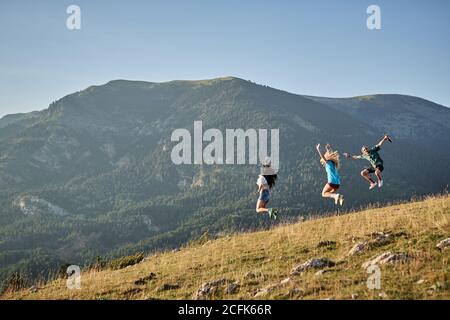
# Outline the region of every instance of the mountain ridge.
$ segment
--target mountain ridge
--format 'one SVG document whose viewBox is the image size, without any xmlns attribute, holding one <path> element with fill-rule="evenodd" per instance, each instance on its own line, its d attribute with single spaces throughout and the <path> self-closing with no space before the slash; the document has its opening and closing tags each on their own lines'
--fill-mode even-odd
<svg viewBox="0 0 450 320">
<path fill-rule="evenodd" d="M 320 101 L 236 78 L 219 79 L 200 83 L 177 81 L 158 86 L 153 83 L 118 81 L 100 86 L 90 87 L 59 99 L 42 111 L 0 120 L 0 269 L 4 277 L 18 270 L 33 277 L 67 263 L 75 264 L 95 260 L 97 255 L 120 256 L 131 252 L 148 251 L 177 247 L 208 232 L 212 234 L 270 226 L 271 222 L 254 212 L 255 198 L 253 191 L 259 168 L 254 165 L 230 165 L 176 166 L 169 160 L 173 143 L 170 138 L 172 131 L 181 127 L 192 131 L 194 121 L 201 120 L 204 128 L 224 130 L 228 128 L 276 128 L 280 130 L 280 175 L 271 200 L 274 206 L 286 208 L 281 222 L 314 212 L 327 212 L 335 209 L 333 203 L 323 200 L 320 195 L 326 177 L 314 149 L 314 144 L 329 142 L 342 152 L 357 153 L 362 144 L 376 144 L 384 133 L 391 133 L 395 143 L 383 145 L 382 157 L 385 161 L 385 186 L 375 192 L 370 192 L 358 173 L 366 163 L 342 161 L 343 193 L 347 196 L 346 210 L 374 203 L 408 199 L 413 195 L 441 192 L 448 186 L 450 174 L 446 168 L 450 154 L 443 146 L 450 144 L 446 121 L 450 110 L 435 111 L 422 101 L 385 96 L 366 101 L 348 100 L 343 109 L 341 100 L 331 99 Z M 61 208 L 67 215 L 46 214 L 46 208 Z"/>
<path fill-rule="evenodd" d="M 422 100 L 425 102 L 431 102 L 439 107 L 448 108 L 447 106 L 433 102 L 430 100 L 416 96 L 398 93 L 375 93 L 345 97 L 329 97 L 310 95 L 290 92 L 282 89 L 272 87 L 234 76 L 223 76 L 214 78 L 199 80 L 172 80 L 157 82 L 142 80 L 133 80 L 120 78 L 118 79 L 110 80 L 102 84 L 95 85 L 91 85 L 79 91 L 68 94 L 57 100 L 55 102 L 70 96 L 88 92 L 94 89 L 114 85 L 127 84 L 156 85 L 184 84 L 188 84 L 192 85 L 197 84 L 209 84 L 221 81 L 237 81 L 250 83 L 255 85 L 267 87 L 271 89 L 314 100 L 315 99 L 326 99 L 343 100 L 360 99 L 364 100 L 368 98 L 375 97 L 391 96 L 396 97 L 396 96 Z M 24 112 L 18 113 L 6 114 L 0 118 L 0 123 L 3 118 L 8 118 L 14 116 L 22 116 L 36 114 L 44 111 L 48 109 L 48 108 L 37 111 Z"/>
</svg>

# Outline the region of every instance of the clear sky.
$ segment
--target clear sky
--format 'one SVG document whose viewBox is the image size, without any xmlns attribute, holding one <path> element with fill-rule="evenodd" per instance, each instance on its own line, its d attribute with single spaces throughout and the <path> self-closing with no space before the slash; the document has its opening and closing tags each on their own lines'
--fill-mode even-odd
<svg viewBox="0 0 450 320">
<path fill-rule="evenodd" d="M 114 79 L 144 80 L 157 82 L 178 79 L 203 79 L 224 76 L 235 76 L 295 93 L 322 96 L 341 97 L 379 93 L 398 93 L 419 96 L 450 107 L 450 1 L 446 0 L 328 0 L 301 1 L 233 0 L 132 1 L 72 0 L 8 1 L 0 0 L 0 115 L 44 109 L 50 102 L 70 93 Z M 366 9 L 371 3 L 381 7 L 382 30 L 369 30 L 366 25 Z M 66 29 L 67 7 L 75 3 L 81 7 L 81 30 Z"/>
</svg>

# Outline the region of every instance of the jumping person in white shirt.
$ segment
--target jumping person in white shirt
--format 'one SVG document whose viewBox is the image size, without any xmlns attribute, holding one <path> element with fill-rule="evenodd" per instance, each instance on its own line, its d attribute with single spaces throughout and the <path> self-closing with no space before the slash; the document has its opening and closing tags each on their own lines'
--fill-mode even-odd
<svg viewBox="0 0 450 320">
<path fill-rule="evenodd" d="M 271 208 L 266 207 L 270 199 L 270 191 L 273 187 L 277 178 L 277 173 L 271 166 L 270 160 L 266 159 L 261 168 L 261 172 L 256 183 L 258 188 L 257 192 L 259 195 L 256 206 L 256 212 L 261 214 L 267 213 L 271 219 L 277 219 L 277 209 Z"/>
</svg>

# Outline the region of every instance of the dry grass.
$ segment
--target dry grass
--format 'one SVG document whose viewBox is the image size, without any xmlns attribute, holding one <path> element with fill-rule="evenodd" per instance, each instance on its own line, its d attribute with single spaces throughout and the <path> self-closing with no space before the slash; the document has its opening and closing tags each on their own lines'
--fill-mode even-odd
<svg viewBox="0 0 450 320">
<path fill-rule="evenodd" d="M 197 246 L 185 248 L 177 252 L 162 253 L 149 256 L 141 263 L 119 270 L 89 271 L 82 273 L 82 288 L 78 290 L 66 289 L 66 280 L 61 279 L 39 286 L 37 293 L 24 291 L 4 293 L 2 299 L 190 299 L 202 283 L 222 278 L 232 279 L 240 284 L 239 291 L 231 295 L 221 291 L 211 298 L 232 299 L 252 299 L 258 289 L 290 277 L 292 282 L 257 298 L 272 299 L 350 299 L 353 294 L 357 294 L 359 299 L 450 299 L 450 249 L 442 251 L 436 249 L 437 242 L 450 236 L 450 196 L 428 197 L 423 201 L 371 209 L 346 215 L 330 217 L 277 227 L 272 230 L 228 236 Z M 368 290 L 366 283 L 369 274 L 361 267 L 362 263 L 386 251 L 406 252 L 416 257 L 412 262 L 381 267 L 381 290 Z M 356 241 L 367 238 L 369 234 L 381 231 L 394 232 L 394 240 L 386 245 L 374 248 L 359 256 L 348 257 L 347 253 Z M 322 276 L 316 276 L 314 271 L 309 271 L 297 276 L 290 276 L 290 271 L 295 265 L 316 257 L 327 257 L 337 262 L 336 266 L 329 268 Z M 145 277 L 154 272 L 156 277 L 140 284 L 135 284 L 136 280 Z M 335 245 L 317 247 L 320 241 L 334 241 Z M 257 278 L 245 279 L 246 272 L 254 272 Z M 166 288 L 177 284 L 178 288 Z"/>
</svg>

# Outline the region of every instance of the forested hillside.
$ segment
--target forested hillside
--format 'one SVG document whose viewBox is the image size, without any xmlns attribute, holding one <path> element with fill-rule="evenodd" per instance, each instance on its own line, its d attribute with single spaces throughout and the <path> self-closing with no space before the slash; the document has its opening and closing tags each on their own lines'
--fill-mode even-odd
<svg viewBox="0 0 450 320">
<path fill-rule="evenodd" d="M 274 222 L 255 214 L 255 182 L 260 168 L 254 165 L 174 165 L 169 158 L 174 143 L 170 141 L 172 131 L 178 128 L 192 129 L 195 120 L 202 120 L 204 129 L 264 128 L 280 130 L 280 176 L 272 195 L 271 204 L 284 209 L 280 215 L 281 222 L 313 213 L 323 213 L 336 209 L 332 203 L 321 198 L 320 192 L 326 177 L 314 151 L 315 142 L 330 143 L 341 151 L 357 152 L 363 144 L 374 145 L 386 131 L 391 133 L 394 143 L 384 145 L 381 154 L 385 161 L 385 187 L 370 192 L 358 172 L 368 163 L 343 160 L 341 174 L 343 182 L 342 191 L 346 196 L 345 210 L 372 203 L 411 198 L 415 195 L 439 192 L 447 187 L 450 176 L 448 165 L 450 158 L 449 143 L 450 109 L 419 98 L 395 95 L 378 95 L 345 99 L 319 98 L 297 95 L 231 77 L 200 81 L 177 81 L 158 83 L 118 80 L 71 94 L 53 103 L 43 111 L 5 116 L 0 122 L 0 279 L 5 279 L 16 271 L 31 277 L 44 276 L 51 270 L 66 264 L 83 264 L 92 262 L 99 256 L 111 256 L 176 247 L 207 232 L 210 236 L 233 231 L 268 226 Z"/>
</svg>

